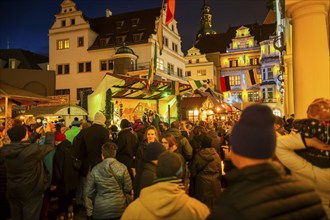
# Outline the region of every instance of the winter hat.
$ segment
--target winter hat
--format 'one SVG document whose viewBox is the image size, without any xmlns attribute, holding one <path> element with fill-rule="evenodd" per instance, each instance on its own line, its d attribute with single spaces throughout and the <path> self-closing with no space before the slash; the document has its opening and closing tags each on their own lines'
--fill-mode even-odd
<svg viewBox="0 0 330 220">
<path fill-rule="evenodd" d="M 320 121 L 330 121 L 330 101 L 329 99 L 321 98 L 317 98 L 319 99 L 315 99 L 308 107 L 307 112 L 307 117 L 312 119 L 316 119 Z"/>
<path fill-rule="evenodd" d="M 17 142 L 22 140 L 26 135 L 27 130 L 26 129 L 23 125 L 18 125 L 20 124 L 16 125 L 11 128 L 7 131 L 8 136 L 12 142 Z"/>
<path fill-rule="evenodd" d="M 102 112 L 97 112 L 94 117 L 94 119 L 93 123 L 96 124 L 104 125 L 104 124 L 106 120 L 106 118 Z"/>
<path fill-rule="evenodd" d="M 66 138 L 65 134 L 58 132 L 55 136 L 55 141 L 62 141 L 66 140 Z"/>
<path fill-rule="evenodd" d="M 165 151 L 159 155 L 158 160 L 156 171 L 157 178 L 163 178 L 176 176 L 176 177 L 180 178 L 182 177 L 183 165 L 181 160 L 179 156 L 175 153 L 167 151 Z"/>
<path fill-rule="evenodd" d="M 276 138 L 274 126 L 274 122 L 275 118 L 273 114 L 271 109 L 267 106 L 256 104 L 248 107 L 243 111 L 239 121 L 235 124 L 232 130 L 230 137 L 230 142 L 232 146 L 234 153 L 247 158 L 264 159 L 271 158 L 274 154 L 275 149 L 276 145 Z"/>
<path fill-rule="evenodd" d="M 166 150 L 164 146 L 159 142 L 150 142 L 146 147 L 145 154 L 145 158 L 147 161 L 158 160 L 158 156 L 164 151 Z"/>
<path fill-rule="evenodd" d="M 122 119 L 120 123 L 120 128 L 122 129 L 130 127 L 130 122 L 126 119 Z"/>
</svg>

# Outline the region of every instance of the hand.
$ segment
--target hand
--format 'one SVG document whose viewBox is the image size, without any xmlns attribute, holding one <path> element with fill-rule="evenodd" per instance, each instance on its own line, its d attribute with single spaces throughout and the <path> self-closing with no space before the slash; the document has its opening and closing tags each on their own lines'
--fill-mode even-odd
<svg viewBox="0 0 330 220">
<path fill-rule="evenodd" d="M 307 138 L 305 137 L 304 139 L 307 146 L 317 148 L 315 149 L 324 150 L 330 150 L 330 145 L 327 144 L 321 141 L 315 137 L 311 138 Z"/>
</svg>

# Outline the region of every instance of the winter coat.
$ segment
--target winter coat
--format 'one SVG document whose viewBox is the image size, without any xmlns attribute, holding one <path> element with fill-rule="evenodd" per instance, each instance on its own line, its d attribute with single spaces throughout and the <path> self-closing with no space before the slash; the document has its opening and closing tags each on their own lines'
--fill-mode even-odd
<svg viewBox="0 0 330 220">
<path fill-rule="evenodd" d="M 80 128 L 76 126 L 72 126 L 71 129 L 67 130 L 65 133 L 66 139 L 72 143 L 73 143 L 74 137 L 77 136 L 80 131 Z"/>
<path fill-rule="evenodd" d="M 280 164 L 273 162 L 244 167 L 240 169 L 234 169 L 225 174 L 228 182 L 228 186 L 220 196 L 212 210 L 209 219 L 213 219 L 217 220 L 221 219 L 228 220 L 232 219 L 247 220 L 284 219 L 314 220 L 319 219 L 325 219 L 325 214 L 319 197 L 311 187 L 299 181 L 295 178 L 290 176 L 284 176 L 284 169 Z"/>
<path fill-rule="evenodd" d="M 131 128 L 125 128 L 119 132 L 118 137 L 116 143 L 118 147 L 117 153 L 116 157 L 118 161 L 126 165 L 128 169 L 130 169 L 134 167 L 133 157 L 134 158 L 135 157 L 138 146 L 138 141 L 136 136 L 131 132 Z"/>
<path fill-rule="evenodd" d="M 119 162 L 113 158 L 107 158 L 93 168 L 90 174 L 87 178 L 86 188 L 86 208 L 88 216 L 92 216 L 96 219 L 106 219 L 120 217 L 124 211 L 126 207 L 126 199 L 122 191 L 122 189 L 128 194 L 132 189 L 132 185 L 131 180 L 129 174 L 125 165 Z M 121 189 L 109 168 L 110 165 L 112 169 L 117 178 L 120 182 L 122 188 Z"/>
<path fill-rule="evenodd" d="M 193 151 L 192 147 L 189 142 L 187 138 L 182 135 L 180 130 L 176 128 L 171 128 L 167 130 L 166 133 L 172 134 L 176 139 L 178 142 L 178 147 L 179 151 L 186 161 L 187 162 L 191 160 L 192 159 L 192 155 Z"/>
<path fill-rule="evenodd" d="M 156 164 L 150 161 L 148 161 L 144 164 L 144 168 L 141 174 L 140 190 L 139 188 L 138 191 L 140 191 L 144 188 L 149 186 L 153 184 L 153 182 L 156 178 Z"/>
<path fill-rule="evenodd" d="M 296 154 L 294 150 L 305 149 L 305 146 L 302 139 L 300 133 L 296 134 L 278 137 L 277 140 L 276 155 L 283 165 L 287 167 L 291 172 L 291 174 L 300 180 L 312 186 L 316 191 L 320 197 L 323 205 L 327 214 L 330 220 L 330 168 L 320 168 L 312 164 L 303 158 Z"/>
<path fill-rule="evenodd" d="M 69 191 L 73 190 L 78 186 L 79 178 L 79 171 L 74 168 L 72 156 L 74 156 L 72 151 L 73 146 L 71 145 L 70 141 L 66 140 L 60 143 L 57 147 L 54 157 L 53 173 L 52 184 L 57 186 L 57 190 L 60 195 L 66 195 L 70 192 Z"/>
<path fill-rule="evenodd" d="M 45 169 L 43 160 L 46 154 L 53 150 L 54 150 L 54 134 L 49 132 L 46 135 L 45 142 L 42 146 L 37 143 L 25 142 L 11 142 L 10 144 L 4 145 L 1 151 L 3 157 L 5 162 L 7 178 L 7 195 L 9 200 L 17 200 L 27 202 L 32 198 L 41 197 L 44 191 L 49 185 L 50 178 L 47 171 Z"/>
<path fill-rule="evenodd" d="M 127 219 L 131 220 L 132 219 L 190 219 L 188 220 L 199 219 L 197 220 L 205 219 L 209 214 L 209 210 L 206 205 L 195 199 L 188 196 L 183 189 L 182 185 L 180 185 L 174 181 L 169 181 L 167 182 L 159 182 L 147 187 L 142 190 L 139 198 L 134 201 L 128 206 L 123 214 L 121 219 L 125 220 Z"/>
<path fill-rule="evenodd" d="M 81 170 L 82 174 L 86 176 L 89 171 L 97 164 L 102 161 L 101 154 L 101 149 L 104 143 L 108 142 L 110 141 L 109 136 L 109 132 L 106 128 L 99 124 L 94 124 L 90 127 L 86 129 L 83 134 L 83 139 L 81 142 L 81 150 L 84 154 L 83 158 L 85 158 L 83 161 Z"/>
<path fill-rule="evenodd" d="M 221 160 L 218 154 L 214 148 L 202 148 L 195 156 L 191 164 L 190 170 L 191 172 L 191 190 L 190 195 L 196 198 L 205 204 L 210 208 L 212 207 L 214 202 L 219 196 L 221 192 Z"/>
</svg>

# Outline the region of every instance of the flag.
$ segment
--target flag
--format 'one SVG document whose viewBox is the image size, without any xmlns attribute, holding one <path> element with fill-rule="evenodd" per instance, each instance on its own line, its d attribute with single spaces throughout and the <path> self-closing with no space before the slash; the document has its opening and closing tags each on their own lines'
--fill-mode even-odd
<svg viewBox="0 0 330 220">
<path fill-rule="evenodd" d="M 221 92 L 226 92 L 231 90 L 229 78 L 229 76 L 224 76 L 226 77 L 220 77 L 220 86 Z"/>
<path fill-rule="evenodd" d="M 253 69 L 249 69 L 251 70 L 246 71 L 245 76 L 246 76 L 247 84 L 248 86 L 252 86 L 259 83 L 258 82 L 257 72 L 255 68 Z"/>
<path fill-rule="evenodd" d="M 154 77 L 155 72 L 156 74 L 157 64 L 157 45 L 155 41 L 154 48 L 154 55 L 151 59 L 150 66 L 148 74 L 148 78 L 146 86 L 147 91 L 150 87 L 150 85 L 153 83 Z"/>
<path fill-rule="evenodd" d="M 191 80 L 193 79 L 189 80 L 188 81 L 191 86 L 193 90 L 195 90 L 203 86 L 202 85 L 202 84 L 200 80 Z"/>
<path fill-rule="evenodd" d="M 175 8 L 175 0 L 167 0 L 166 18 L 166 23 L 164 24 L 168 25 L 174 18 Z"/>
<path fill-rule="evenodd" d="M 179 86 L 179 82 L 177 81 L 172 81 L 172 85 L 171 86 L 172 92 L 171 93 L 172 95 L 176 95 L 176 96 L 180 94 Z"/>
<path fill-rule="evenodd" d="M 162 55 L 163 43 L 163 21 L 162 10 L 160 13 L 159 22 L 158 20 L 157 35 L 157 39 L 159 47 L 160 55 Z"/>
</svg>

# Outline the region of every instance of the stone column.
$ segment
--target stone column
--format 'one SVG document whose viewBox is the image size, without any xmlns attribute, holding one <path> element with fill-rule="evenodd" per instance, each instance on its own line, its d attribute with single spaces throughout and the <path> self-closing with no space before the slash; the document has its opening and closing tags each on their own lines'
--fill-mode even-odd
<svg viewBox="0 0 330 220">
<path fill-rule="evenodd" d="M 329 43 L 328 39 L 329 11 L 329 0 L 315 0 L 311 1 L 299 0 L 287 0 L 285 5 L 288 18 L 291 18 L 292 30 L 292 43 L 293 71 L 294 107 L 296 118 L 301 118 L 306 117 L 306 111 L 309 104 L 316 98 L 324 97 L 329 99 L 330 93 L 330 81 L 329 58 Z"/>
</svg>

